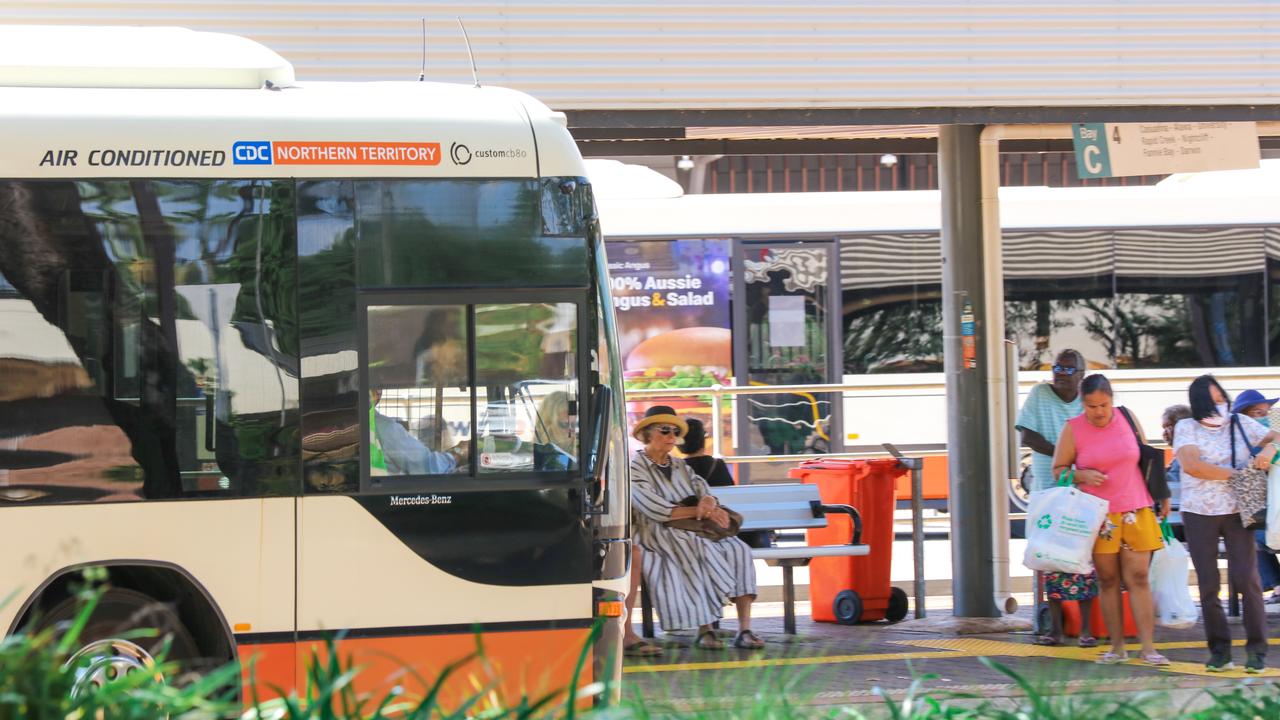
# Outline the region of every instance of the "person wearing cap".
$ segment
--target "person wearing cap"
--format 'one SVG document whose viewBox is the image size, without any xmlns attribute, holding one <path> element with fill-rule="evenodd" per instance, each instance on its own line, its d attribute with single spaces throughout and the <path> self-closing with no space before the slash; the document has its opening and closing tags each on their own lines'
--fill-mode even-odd
<svg viewBox="0 0 1280 720">
<path fill-rule="evenodd" d="M 733 536 L 715 542 L 694 532 L 668 527 L 667 521 L 686 518 L 709 519 L 721 527 L 729 527 L 729 517 L 712 494 L 706 481 L 691 470 L 683 459 L 673 456 L 672 451 L 689 426 L 670 406 L 654 405 L 635 425 L 631 434 L 645 445 L 630 458 L 631 496 L 635 526 L 634 539 L 644 550 L 643 574 L 665 632 L 697 629 L 695 644 L 700 649 L 724 649 L 712 626 L 721 619 L 726 602 L 734 601 L 740 626 L 732 644 L 739 649 L 761 649 L 765 643 L 751 630 L 751 606 L 757 594 L 755 572 L 750 546 Z M 696 496 L 696 505 L 686 507 L 681 501 Z"/>
<path fill-rule="evenodd" d="M 1280 603 L 1280 563 L 1275 554 L 1266 544 L 1266 529 L 1255 531 L 1258 571 L 1262 589 L 1271 591 L 1271 595 L 1265 602 L 1270 605 Z M 1240 393 L 1235 399 L 1230 411 L 1252 418 L 1265 427 L 1270 427 L 1269 415 L 1271 408 L 1280 398 L 1269 399 L 1264 397 L 1262 393 L 1252 388 Z"/>
</svg>

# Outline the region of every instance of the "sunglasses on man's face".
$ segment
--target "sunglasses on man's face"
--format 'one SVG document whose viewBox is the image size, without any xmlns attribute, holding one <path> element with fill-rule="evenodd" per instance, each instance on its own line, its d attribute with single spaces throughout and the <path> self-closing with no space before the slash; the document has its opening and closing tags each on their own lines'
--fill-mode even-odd
<svg viewBox="0 0 1280 720">
<path fill-rule="evenodd" d="M 679 428 L 675 426 L 665 425 L 655 426 L 655 430 L 660 434 L 665 436 L 674 434 L 677 438 L 682 434 Z"/>
<path fill-rule="evenodd" d="M 1068 376 L 1072 376 L 1077 372 L 1077 368 L 1072 366 L 1065 366 L 1056 364 L 1052 367 L 1052 371 L 1057 374 L 1063 374 Z"/>
</svg>

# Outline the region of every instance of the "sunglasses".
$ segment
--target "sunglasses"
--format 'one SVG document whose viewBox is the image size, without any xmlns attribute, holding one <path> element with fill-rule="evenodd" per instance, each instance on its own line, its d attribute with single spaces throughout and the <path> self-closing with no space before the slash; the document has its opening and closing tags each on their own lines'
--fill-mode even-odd
<svg viewBox="0 0 1280 720">
<path fill-rule="evenodd" d="M 668 425 L 660 425 L 655 427 L 655 430 L 660 434 L 665 436 L 674 434 L 676 437 L 680 437 L 681 432 L 679 427 Z"/>
<path fill-rule="evenodd" d="M 1055 363 L 1052 368 L 1053 373 L 1062 374 L 1069 376 L 1073 376 L 1077 371 L 1076 367 L 1063 366 Z"/>
</svg>

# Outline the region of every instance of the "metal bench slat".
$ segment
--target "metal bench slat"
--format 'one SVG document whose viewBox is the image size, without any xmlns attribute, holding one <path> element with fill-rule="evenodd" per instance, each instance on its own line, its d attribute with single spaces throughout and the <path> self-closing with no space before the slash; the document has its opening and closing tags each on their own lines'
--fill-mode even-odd
<svg viewBox="0 0 1280 720">
<path fill-rule="evenodd" d="M 810 503 L 821 501 L 818 486 L 795 483 L 781 483 L 713 488 L 713 493 L 722 502 L 744 516 L 742 530 L 747 531 L 786 529 L 810 529 L 827 527 L 827 520 L 824 516 L 814 517 Z"/>
<path fill-rule="evenodd" d="M 844 557 L 865 556 L 870 553 L 870 546 L 861 544 L 859 545 L 835 545 L 808 547 L 758 548 L 752 550 L 752 558 L 764 560 L 800 558 L 809 557 Z"/>
</svg>

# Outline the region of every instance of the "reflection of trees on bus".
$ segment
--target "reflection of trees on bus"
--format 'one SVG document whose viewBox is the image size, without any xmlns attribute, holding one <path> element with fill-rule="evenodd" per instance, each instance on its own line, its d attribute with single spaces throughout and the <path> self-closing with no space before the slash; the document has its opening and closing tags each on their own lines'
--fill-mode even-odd
<svg viewBox="0 0 1280 720">
<path fill-rule="evenodd" d="M 1280 333 L 1275 322 L 1267 326 L 1266 298 L 1278 295 L 1269 291 L 1269 276 L 1280 263 L 1280 229 L 1229 225 L 1213 227 L 1142 227 L 1113 230 L 1007 230 L 1004 234 L 1005 313 L 1007 333 L 1018 340 L 1022 369 L 1041 369 L 1051 362 L 1050 347 L 1080 347 L 1092 367 L 1151 368 L 1257 366 L 1269 364 L 1273 348 L 1280 351 Z M 841 253 L 849 270 L 844 277 L 845 370 L 849 373 L 938 371 L 942 370 L 941 251 L 938 236 L 916 233 L 854 235 L 841 241 Z M 892 258 L 895 251 L 905 254 L 912 264 L 908 273 Z"/>
<path fill-rule="evenodd" d="M 844 335 L 844 365 L 846 373 L 899 372 L 941 372 L 942 336 L 935 331 L 942 323 L 940 302 L 935 301 L 919 302 L 914 299 L 894 303 L 869 312 L 855 312 L 846 327 Z"/>
<path fill-rule="evenodd" d="M 278 456 L 294 420 L 288 411 L 296 399 L 296 335 L 292 322 L 292 196 L 288 186 L 274 183 L 200 181 L 98 181 L 90 182 L 0 182 L 0 267 L 16 297 L 6 301 L 17 311 L 26 306 L 44 321 L 37 326 L 42 340 L 26 347 L 7 349 L 1 363 L 24 359 L 46 367 L 46 375 L 67 364 L 78 366 L 87 381 L 40 399 L 37 412 L 64 433 L 93 434 L 104 422 L 119 427 L 135 467 L 87 472 L 83 491 L 109 477 L 117 484 L 106 491 L 134 493 L 140 481 L 143 497 L 178 497 L 189 491 L 213 490 L 231 494 L 252 490 L 252 484 L 290 482 L 286 464 L 269 471 L 258 465 Z M 43 484 L 43 478 L 73 470 L 61 464 L 28 468 L 9 479 Z M 256 374 L 253 393 L 231 386 L 233 372 Z M 206 462 L 218 463 L 207 484 L 195 477 Z M 73 412 L 71 406 L 96 403 L 98 411 Z M 0 432 L 9 437 L 29 430 L 5 426 Z M 25 413 L 0 412 L 0 417 L 19 418 Z M 72 417 L 77 424 L 61 428 Z"/>
</svg>

